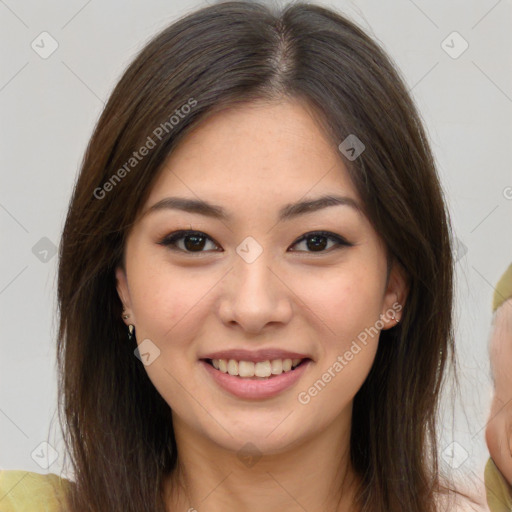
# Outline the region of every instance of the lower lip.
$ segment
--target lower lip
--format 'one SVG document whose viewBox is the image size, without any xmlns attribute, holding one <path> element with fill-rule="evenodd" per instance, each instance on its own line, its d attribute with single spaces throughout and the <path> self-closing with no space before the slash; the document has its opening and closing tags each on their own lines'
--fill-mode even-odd
<svg viewBox="0 0 512 512">
<path fill-rule="evenodd" d="M 202 360 L 200 362 L 209 374 L 221 388 L 240 398 L 253 399 L 262 399 L 272 397 L 293 386 L 304 373 L 312 361 L 308 360 L 300 364 L 296 369 L 265 379 L 254 379 L 242 378 L 228 374 L 216 369 L 206 361 Z"/>
</svg>

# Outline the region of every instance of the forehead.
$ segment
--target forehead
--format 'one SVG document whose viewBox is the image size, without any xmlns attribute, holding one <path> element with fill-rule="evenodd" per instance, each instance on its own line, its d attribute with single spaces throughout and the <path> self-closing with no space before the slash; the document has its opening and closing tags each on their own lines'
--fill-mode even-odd
<svg viewBox="0 0 512 512">
<path fill-rule="evenodd" d="M 230 201 L 235 193 L 238 199 L 245 198 L 249 201 L 258 201 L 270 204 L 274 200 L 282 204 L 284 198 L 290 201 L 298 201 L 301 197 L 336 193 L 350 196 L 357 200 L 357 195 L 337 148 L 329 139 L 307 105 L 298 101 L 260 102 L 228 108 L 209 116 L 189 133 L 171 153 L 155 183 L 148 201 L 148 205 L 172 193 L 180 193 L 206 199 L 214 199 L 218 202 Z"/>
</svg>

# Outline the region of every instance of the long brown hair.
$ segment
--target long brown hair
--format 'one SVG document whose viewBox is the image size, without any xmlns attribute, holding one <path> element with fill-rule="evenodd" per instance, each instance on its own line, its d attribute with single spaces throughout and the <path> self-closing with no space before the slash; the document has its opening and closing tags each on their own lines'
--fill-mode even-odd
<svg viewBox="0 0 512 512">
<path fill-rule="evenodd" d="M 59 417 L 76 482 L 69 490 L 67 509 L 71 512 L 163 512 L 162 484 L 178 463 L 170 409 L 151 382 L 128 342 L 113 269 L 123 262 L 125 240 L 167 156 L 193 127 L 224 107 L 260 100 L 296 99 L 313 109 L 335 148 L 352 133 L 367 146 L 356 160 L 342 157 L 376 231 L 384 240 L 390 256 L 405 269 L 410 284 L 401 322 L 394 328 L 382 331 L 374 365 L 354 400 L 350 458 L 361 479 L 357 506 L 364 512 L 436 512 L 435 498 L 442 488 L 437 456 L 436 423 L 443 377 L 450 361 L 455 365 L 452 321 L 453 279 L 452 237 L 448 211 L 421 118 L 396 67 L 382 49 L 353 22 L 330 9 L 301 2 L 290 3 L 279 11 L 256 2 L 228 2 L 202 8 L 177 20 L 148 43 L 124 73 L 108 101 L 90 140 L 70 203 L 60 246 L 58 277 L 59 330 L 58 335 Z M 132 154 L 144 146 L 149 150 L 139 159 Z"/>
</svg>

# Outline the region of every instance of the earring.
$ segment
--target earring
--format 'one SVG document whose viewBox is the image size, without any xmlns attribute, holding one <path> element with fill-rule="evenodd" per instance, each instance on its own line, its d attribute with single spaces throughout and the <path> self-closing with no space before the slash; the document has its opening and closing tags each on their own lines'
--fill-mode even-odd
<svg viewBox="0 0 512 512">
<path fill-rule="evenodd" d="M 393 315 L 392 320 L 395 320 L 396 324 L 395 325 L 399 323 L 399 320 L 395 311 L 393 311 Z"/>
<path fill-rule="evenodd" d="M 128 340 L 129 342 L 133 342 L 135 339 L 135 335 L 134 331 L 135 331 L 134 325 L 130 324 L 128 327 Z"/>
<path fill-rule="evenodd" d="M 123 319 L 125 319 L 129 318 L 130 315 L 128 314 L 123 314 L 122 316 Z M 123 313 L 127 310 L 125 308 L 123 305 Z"/>
</svg>

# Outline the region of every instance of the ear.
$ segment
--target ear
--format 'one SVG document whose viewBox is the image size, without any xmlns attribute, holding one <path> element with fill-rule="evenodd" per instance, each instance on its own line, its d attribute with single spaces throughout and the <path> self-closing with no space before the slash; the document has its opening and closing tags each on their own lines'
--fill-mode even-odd
<svg viewBox="0 0 512 512">
<path fill-rule="evenodd" d="M 131 309 L 131 303 L 129 290 L 126 273 L 124 269 L 120 266 L 115 268 L 116 280 L 116 288 L 120 299 L 122 303 L 124 308 L 123 315 L 129 315 L 129 317 L 123 320 L 126 325 L 134 324 L 135 320 L 133 312 Z"/>
<path fill-rule="evenodd" d="M 407 274 L 402 266 L 398 261 L 394 260 L 392 266 L 384 294 L 383 305 L 380 318 L 384 325 L 383 329 L 388 329 L 394 327 L 401 319 L 403 315 L 403 308 L 409 292 L 409 280 Z"/>
</svg>

